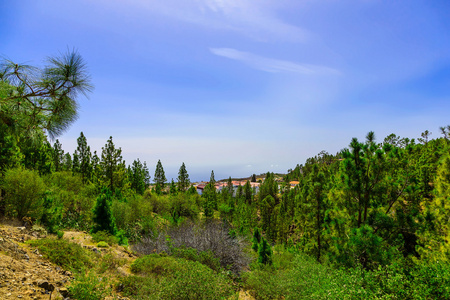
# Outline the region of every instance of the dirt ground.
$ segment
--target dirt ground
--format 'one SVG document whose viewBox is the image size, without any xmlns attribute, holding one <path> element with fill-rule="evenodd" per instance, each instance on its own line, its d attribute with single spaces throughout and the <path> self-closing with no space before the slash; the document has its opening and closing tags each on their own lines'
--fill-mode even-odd
<svg viewBox="0 0 450 300">
<path fill-rule="evenodd" d="M 50 263 L 36 250 L 24 242 L 28 240 L 43 238 L 47 234 L 43 231 L 36 231 L 20 226 L 16 223 L 7 223 L 0 221 L 0 299 L 43 299 L 47 300 L 68 299 L 68 292 L 67 287 L 74 276 L 70 272 Z M 116 246 L 107 250 L 113 252 L 116 257 L 124 260 L 125 264 L 121 266 L 117 269 L 117 274 L 124 276 L 130 275 L 130 265 L 136 257 L 126 249 L 121 246 Z M 101 252 L 105 250 L 98 249 L 91 239 L 91 236 L 85 232 L 71 231 L 66 231 L 62 237 L 72 242 L 77 243 L 88 249 Z M 238 299 L 245 300 L 255 299 L 244 291 L 240 291 Z M 117 295 L 108 299 L 128 299 Z"/>
<path fill-rule="evenodd" d="M 51 264 L 43 258 L 41 254 L 24 243 L 27 240 L 39 238 L 39 233 L 33 233 L 28 231 L 23 227 L 17 227 L 9 225 L 0 225 L 0 299 L 64 299 L 67 294 L 66 284 L 73 278 L 71 273 Z"/>
</svg>

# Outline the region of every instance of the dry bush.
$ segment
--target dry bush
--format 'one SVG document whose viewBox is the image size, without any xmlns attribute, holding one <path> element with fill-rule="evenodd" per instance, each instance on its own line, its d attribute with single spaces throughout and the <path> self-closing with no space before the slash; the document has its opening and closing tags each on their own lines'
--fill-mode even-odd
<svg viewBox="0 0 450 300">
<path fill-rule="evenodd" d="M 232 237 L 229 233 L 230 227 L 223 223 L 218 221 L 209 221 L 202 224 L 197 224 L 190 222 L 186 222 L 176 227 L 172 227 L 165 231 L 160 231 L 158 235 L 151 237 L 142 238 L 140 243 L 133 246 L 133 250 L 144 255 L 164 252 L 171 254 L 173 248 L 187 247 L 195 249 L 199 251 L 211 251 L 215 257 L 219 259 L 221 266 L 237 275 L 239 275 L 243 268 L 248 265 L 250 260 L 244 251 L 244 240 L 238 237 Z"/>
</svg>

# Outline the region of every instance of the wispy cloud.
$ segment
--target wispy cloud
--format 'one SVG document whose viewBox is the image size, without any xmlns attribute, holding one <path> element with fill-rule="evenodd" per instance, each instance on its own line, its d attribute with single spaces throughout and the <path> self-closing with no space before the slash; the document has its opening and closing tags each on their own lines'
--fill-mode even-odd
<svg viewBox="0 0 450 300">
<path fill-rule="evenodd" d="M 163 1 L 157 0 L 134 0 L 135 5 L 143 7 L 151 13 L 160 14 L 186 22 L 192 23 L 215 29 L 226 30 L 230 30 L 238 32 L 258 41 L 279 41 L 302 42 L 309 39 L 310 33 L 306 30 L 288 23 L 278 17 L 272 5 L 277 1 L 228 0 L 167 0 Z M 127 5 L 131 4 L 127 1 Z"/>
<path fill-rule="evenodd" d="M 213 54 L 242 62 L 253 68 L 267 72 L 277 73 L 278 72 L 286 72 L 297 73 L 307 75 L 319 74 L 320 75 L 336 75 L 341 73 L 337 70 L 332 68 L 317 65 L 307 64 L 300 64 L 289 61 L 269 58 L 253 54 L 254 53 L 245 52 L 230 48 L 210 48 L 210 50 Z"/>
</svg>

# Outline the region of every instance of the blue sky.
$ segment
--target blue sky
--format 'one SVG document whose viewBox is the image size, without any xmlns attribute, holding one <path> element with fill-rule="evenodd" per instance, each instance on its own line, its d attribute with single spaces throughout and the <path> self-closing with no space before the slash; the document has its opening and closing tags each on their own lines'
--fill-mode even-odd
<svg viewBox="0 0 450 300">
<path fill-rule="evenodd" d="M 334 153 L 347 146 L 353 136 L 363 139 L 367 132 L 374 131 L 380 143 L 390 133 L 415 139 L 425 130 L 431 130 L 433 139 L 440 136 L 439 127 L 450 124 L 450 1 L 304 0 L 127 0 L 76 0 L 23 0 L 0 2 L 0 54 L 16 62 L 41 65 L 45 58 L 76 47 L 87 63 L 95 89 L 89 100 L 80 98 L 80 117 L 66 133 L 59 137 L 64 149 L 71 152 L 76 148 L 76 139 L 83 130 L 92 149 L 99 152 L 111 135 L 115 145 L 122 148 L 123 156 L 128 164 L 137 158 L 147 162 L 152 175 L 159 158 L 164 166 L 168 179 L 176 179 L 179 168 L 184 161 L 192 180 L 208 179 L 212 169 L 217 179 L 244 176 L 270 171 L 284 172 L 323 150 Z"/>
</svg>

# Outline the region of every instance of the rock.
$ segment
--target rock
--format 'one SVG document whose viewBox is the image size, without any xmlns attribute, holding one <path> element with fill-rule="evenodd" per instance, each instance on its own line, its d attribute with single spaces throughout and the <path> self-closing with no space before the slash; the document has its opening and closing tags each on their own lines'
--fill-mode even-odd
<svg viewBox="0 0 450 300">
<path fill-rule="evenodd" d="M 62 296 L 65 298 L 67 298 L 69 296 L 69 292 L 67 288 L 63 287 L 62 286 L 59 290 L 59 292 L 61 295 Z"/>
<path fill-rule="evenodd" d="M 55 289 L 54 285 L 49 283 L 50 282 L 43 280 L 41 280 L 37 282 L 37 286 L 46 290 L 47 291 L 53 291 Z"/>
</svg>

